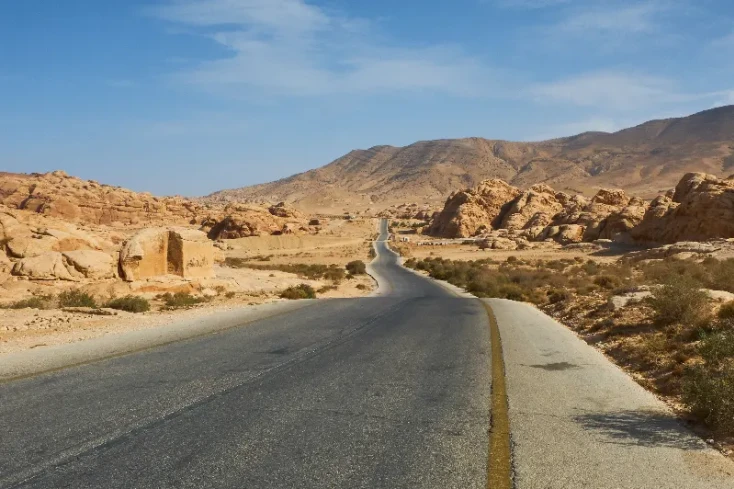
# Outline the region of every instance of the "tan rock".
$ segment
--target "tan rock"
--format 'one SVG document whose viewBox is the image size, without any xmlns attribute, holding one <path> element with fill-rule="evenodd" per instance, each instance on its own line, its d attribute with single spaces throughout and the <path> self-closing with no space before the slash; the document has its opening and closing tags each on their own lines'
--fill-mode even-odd
<svg viewBox="0 0 734 489">
<path fill-rule="evenodd" d="M 36 256 L 22 259 L 15 263 L 11 273 L 16 276 L 20 276 L 35 280 L 79 280 L 83 277 L 81 273 L 72 273 L 73 268 L 70 270 L 67 266 L 63 255 L 58 252 L 49 252 Z"/>
<path fill-rule="evenodd" d="M 647 211 L 641 223 L 630 232 L 635 240 L 646 243 L 672 243 L 680 241 L 698 241 L 734 237 L 734 179 L 720 179 L 714 176 L 700 173 L 689 173 L 684 176 L 676 187 L 672 200 L 664 196 L 656 198 Z"/>
<path fill-rule="evenodd" d="M 120 253 L 120 268 L 125 280 L 131 281 L 166 275 L 175 275 L 185 278 L 204 278 L 213 276 L 214 248 L 212 243 L 203 232 L 182 228 L 150 228 L 139 232 L 124 244 Z"/>
<path fill-rule="evenodd" d="M 436 236 L 450 238 L 461 238 L 475 235 L 482 226 L 492 227 L 499 224 L 497 220 L 509 206 L 512 200 L 521 193 L 518 189 L 501 180 L 494 179 L 482 181 L 476 188 L 453 193 L 447 200 L 443 210 L 432 222 L 428 229 L 427 233 Z"/>
<path fill-rule="evenodd" d="M 101 280 L 115 278 L 117 275 L 117 268 L 115 259 L 107 253 L 94 250 L 76 250 L 63 252 L 62 254 L 65 259 L 65 264 L 67 268 L 71 267 L 85 278 L 95 280 Z"/>
<path fill-rule="evenodd" d="M 500 228 L 511 229 L 522 229 L 539 226 L 548 226 L 552 221 L 553 217 L 563 209 L 563 206 L 556 197 L 556 192 L 550 187 L 543 184 L 532 186 L 528 191 L 519 195 L 511 204 L 499 225 Z"/>
</svg>

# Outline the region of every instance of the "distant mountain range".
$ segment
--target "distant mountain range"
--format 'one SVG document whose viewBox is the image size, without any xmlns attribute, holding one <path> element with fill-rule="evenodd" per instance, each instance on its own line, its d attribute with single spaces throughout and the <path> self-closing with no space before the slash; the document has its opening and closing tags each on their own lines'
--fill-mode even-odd
<svg viewBox="0 0 734 489">
<path fill-rule="evenodd" d="M 620 188 L 641 196 L 652 196 L 675 185 L 684 173 L 693 171 L 724 175 L 734 172 L 734 105 L 704 111 L 687 117 L 652 121 L 614 133 L 592 132 L 541 142 L 524 143 L 475 138 L 422 141 L 404 147 L 378 146 L 365 150 L 355 150 L 322 167 L 270 183 L 216 192 L 206 198 L 213 200 L 267 201 L 286 201 L 305 208 L 318 209 L 339 209 L 372 206 L 376 208 L 398 202 L 438 202 L 444 200 L 452 191 L 471 186 L 486 178 L 500 178 L 518 187 L 527 187 L 536 183 L 546 183 L 558 189 L 589 194 L 602 187 Z"/>
</svg>

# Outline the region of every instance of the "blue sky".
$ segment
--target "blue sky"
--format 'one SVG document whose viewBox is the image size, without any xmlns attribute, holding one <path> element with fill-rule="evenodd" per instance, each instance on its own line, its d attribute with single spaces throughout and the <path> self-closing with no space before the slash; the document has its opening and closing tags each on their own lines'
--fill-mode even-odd
<svg viewBox="0 0 734 489">
<path fill-rule="evenodd" d="M 5 0 L 0 8 L 0 170 L 28 172 L 61 169 L 80 177 L 161 194 L 203 195 L 215 190 L 265 182 L 325 164 L 350 150 L 382 144 L 404 145 L 423 139 L 477 136 L 513 140 L 536 140 L 594 130 L 612 131 L 654 118 L 684 115 L 719 105 L 734 104 L 734 2 L 727 0 L 199 0 Z"/>
</svg>

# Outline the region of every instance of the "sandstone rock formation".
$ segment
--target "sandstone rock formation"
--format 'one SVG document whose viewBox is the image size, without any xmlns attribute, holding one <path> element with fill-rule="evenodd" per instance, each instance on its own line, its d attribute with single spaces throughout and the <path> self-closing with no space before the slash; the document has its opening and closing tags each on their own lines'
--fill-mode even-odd
<svg viewBox="0 0 734 489">
<path fill-rule="evenodd" d="M 106 225 L 117 227 L 141 227 L 177 225 L 206 225 L 211 222 L 218 223 L 229 217 L 255 231 L 246 236 L 279 231 L 286 222 L 306 223 L 304 215 L 283 203 L 268 207 L 261 205 L 250 205 L 235 203 L 211 203 L 179 197 L 155 197 L 148 193 L 141 193 L 72 177 L 61 171 L 43 174 L 0 174 L 0 203 L 12 209 L 21 209 L 79 224 Z M 71 245 L 58 250 L 73 249 Z"/>
<path fill-rule="evenodd" d="M 109 254 L 92 250 L 77 250 L 79 251 L 55 252 L 49 252 L 28 258 L 24 258 L 16 262 L 12 270 L 13 275 L 35 280 L 63 280 L 76 281 L 84 279 L 97 280 L 116 278 L 116 271 L 115 260 Z"/>
<path fill-rule="evenodd" d="M 676 186 L 672 199 L 666 196 L 660 196 L 653 201 L 639 225 L 632 230 L 632 237 L 638 241 L 650 244 L 674 243 L 678 241 L 696 241 L 734 237 L 734 177 L 723 179 L 705 173 L 687 173 Z"/>
<path fill-rule="evenodd" d="M 529 190 L 522 193 L 514 200 L 510 204 L 509 208 L 497 227 L 504 229 L 524 229 L 539 226 L 546 226 L 550 224 L 554 216 L 563 209 L 563 202 L 565 196 L 558 195 L 551 187 L 542 184 L 532 186 Z"/>
<path fill-rule="evenodd" d="M 512 200 L 521 193 L 518 189 L 501 180 L 494 179 L 481 182 L 477 187 L 453 193 L 447 200 L 443 209 L 428 228 L 427 234 L 450 238 L 461 238 L 474 236 L 482 226 L 497 225 L 496 221 L 500 218 L 510 205 Z"/>
<path fill-rule="evenodd" d="M 590 201 L 582 196 L 557 192 L 547 185 L 535 185 L 523 193 L 502 181 L 494 180 L 477 188 L 456 193 L 448 200 L 444 209 L 434 220 L 428 228 L 426 233 L 448 238 L 482 236 L 493 237 L 492 230 L 520 231 L 519 237 L 531 241 L 544 241 L 551 240 L 564 245 L 586 241 L 605 239 L 621 242 L 631 242 L 631 230 L 641 222 L 648 206 L 642 199 L 628 196 L 623 190 L 600 189 Z M 490 247 L 496 247 L 493 241 Z"/>
<path fill-rule="evenodd" d="M 119 262 L 123 278 L 128 281 L 132 281 L 167 275 L 174 275 L 186 278 L 208 278 L 213 277 L 214 247 L 212 243 L 203 232 L 182 228 L 151 228 L 140 231 L 125 243 L 120 253 Z"/>
</svg>

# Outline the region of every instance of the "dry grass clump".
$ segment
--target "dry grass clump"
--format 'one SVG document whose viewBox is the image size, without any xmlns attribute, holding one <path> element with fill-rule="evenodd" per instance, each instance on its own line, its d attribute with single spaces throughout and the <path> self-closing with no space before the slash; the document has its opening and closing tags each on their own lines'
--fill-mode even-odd
<svg viewBox="0 0 734 489">
<path fill-rule="evenodd" d="M 127 296 L 113 299 L 106 303 L 105 307 L 113 309 L 136 313 L 148 312 L 151 307 L 149 301 L 143 297 L 129 295 Z"/>
<path fill-rule="evenodd" d="M 94 297 L 91 295 L 78 289 L 72 289 L 59 293 L 57 298 L 59 307 L 83 307 L 98 308 L 97 303 Z"/>
<path fill-rule="evenodd" d="M 345 269 L 335 264 L 328 265 L 318 264 L 257 264 L 249 263 L 246 259 L 229 257 L 225 259 L 225 265 L 234 268 L 247 268 L 261 270 L 275 270 L 298 275 L 301 278 L 312 280 L 326 279 L 338 282 L 346 278 L 346 273 Z"/>
<path fill-rule="evenodd" d="M 316 293 L 315 289 L 311 286 L 307 284 L 298 284 L 300 285 L 288 287 L 280 293 L 280 297 L 286 299 L 293 300 L 308 299 L 312 299 L 316 298 Z"/>
<path fill-rule="evenodd" d="M 161 295 L 160 297 L 163 301 L 166 309 L 171 309 L 169 310 L 184 308 L 188 308 L 210 301 L 205 297 L 198 297 L 186 292 L 176 292 L 175 294 L 167 293 Z"/>
</svg>

